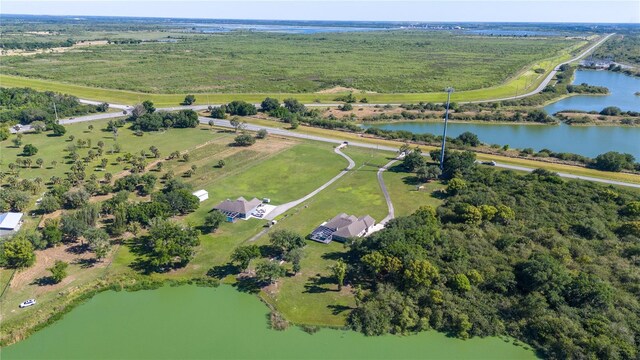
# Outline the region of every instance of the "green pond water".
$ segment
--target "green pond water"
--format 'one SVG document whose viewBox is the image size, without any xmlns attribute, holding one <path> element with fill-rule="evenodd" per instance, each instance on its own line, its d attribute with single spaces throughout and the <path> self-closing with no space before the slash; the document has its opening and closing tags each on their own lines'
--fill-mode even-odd
<svg viewBox="0 0 640 360">
<path fill-rule="evenodd" d="M 465 341 L 454 339 L 433 331 L 407 336 L 366 337 L 353 331 L 323 329 L 312 335 L 294 327 L 281 331 L 268 329 L 268 309 L 255 296 L 239 292 L 229 286 L 214 288 L 203 288 L 192 286 L 181 286 L 134 292 L 105 292 L 74 309 L 61 320 L 18 343 L 2 349 L 2 360 L 21 359 L 416 359 L 535 359 L 535 353 L 498 338 L 473 339 Z M 36 306 L 27 311 L 38 311 Z"/>
</svg>

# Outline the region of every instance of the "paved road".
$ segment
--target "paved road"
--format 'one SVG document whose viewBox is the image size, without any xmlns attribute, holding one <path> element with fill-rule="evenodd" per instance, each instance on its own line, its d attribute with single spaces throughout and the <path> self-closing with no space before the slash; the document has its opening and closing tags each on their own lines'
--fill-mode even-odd
<svg viewBox="0 0 640 360">
<path fill-rule="evenodd" d="M 580 59 L 584 57 L 611 37 L 615 33 L 611 33 L 606 36 L 595 44 L 587 49 L 577 56 L 571 59 L 556 66 L 541 83 L 536 89 L 530 92 L 515 96 L 503 98 L 487 100 L 475 101 L 468 103 L 478 103 L 500 101 L 508 100 L 512 100 L 526 97 L 534 95 L 540 92 L 548 85 L 559 70 L 562 65 L 571 63 Z"/>
<path fill-rule="evenodd" d="M 383 172 L 387 170 L 391 166 L 398 161 L 398 159 L 394 159 L 379 169 L 377 173 L 377 178 L 381 189 L 385 198 L 387 204 L 388 210 L 388 215 L 382 220 L 378 223 L 384 226 L 391 219 L 395 218 L 395 214 L 394 209 L 391 198 L 389 194 L 386 186 L 383 179 Z"/>
<path fill-rule="evenodd" d="M 294 132 L 282 129 L 255 125 L 251 124 L 247 124 L 247 130 L 252 131 L 257 131 L 261 129 L 265 129 L 271 134 L 275 134 L 289 137 L 300 138 L 337 144 L 345 142 L 342 140 Z M 566 178 L 578 179 L 583 180 L 608 184 L 640 188 L 640 184 L 629 183 L 586 176 L 576 175 L 564 173 L 558 173 L 559 176 Z M 398 148 L 387 146 L 365 143 L 349 141 L 349 146 L 353 146 L 388 151 L 397 152 Z M 499 163 L 496 163 L 496 167 L 530 172 L 536 169 Z M 214 120 L 214 125 L 229 128 L 233 128 L 228 120 L 221 120 L 218 119 Z M 210 118 L 200 117 L 200 123 L 208 124 Z M 423 155 L 428 156 L 428 154 Z"/>
<path fill-rule="evenodd" d="M 345 158 L 349 163 L 345 170 L 341 171 L 340 173 L 330 180 L 312 192 L 301 198 L 278 206 L 269 213 L 267 215 L 264 219 L 271 220 L 309 199 L 316 195 L 320 192 L 325 189 L 346 174 L 355 167 L 355 162 L 348 156 L 341 151 L 339 146 L 333 150 L 335 153 Z"/>
</svg>

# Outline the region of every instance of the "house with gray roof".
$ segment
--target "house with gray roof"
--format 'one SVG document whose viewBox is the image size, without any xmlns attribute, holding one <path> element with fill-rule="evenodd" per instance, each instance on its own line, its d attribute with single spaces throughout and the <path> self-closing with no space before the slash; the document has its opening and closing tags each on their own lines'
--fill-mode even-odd
<svg viewBox="0 0 640 360">
<path fill-rule="evenodd" d="M 214 209 L 220 211 L 226 215 L 229 222 L 232 222 L 239 218 L 241 219 L 245 219 L 249 218 L 250 214 L 263 202 L 255 197 L 249 201 L 242 197 L 240 197 L 236 200 L 232 200 L 228 199 L 220 203 L 214 207 Z"/>
<path fill-rule="evenodd" d="M 356 237 L 366 236 L 375 225 L 375 221 L 371 216 L 367 215 L 359 217 L 342 213 L 323 223 L 311 233 L 310 238 L 315 241 L 321 242 L 327 244 L 334 240 L 337 241 L 344 242 L 348 239 Z"/>
</svg>

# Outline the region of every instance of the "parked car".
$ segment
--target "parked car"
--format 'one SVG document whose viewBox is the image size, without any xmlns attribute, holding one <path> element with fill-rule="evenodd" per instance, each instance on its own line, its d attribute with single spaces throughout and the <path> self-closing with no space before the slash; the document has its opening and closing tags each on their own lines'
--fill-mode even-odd
<svg viewBox="0 0 640 360">
<path fill-rule="evenodd" d="M 25 308 L 36 304 L 36 300 L 34 299 L 29 299 L 23 302 L 18 306 L 21 308 Z"/>
<path fill-rule="evenodd" d="M 486 162 L 482 162 L 482 164 L 492 166 L 496 166 L 496 162 L 494 161 L 484 161 Z"/>
</svg>

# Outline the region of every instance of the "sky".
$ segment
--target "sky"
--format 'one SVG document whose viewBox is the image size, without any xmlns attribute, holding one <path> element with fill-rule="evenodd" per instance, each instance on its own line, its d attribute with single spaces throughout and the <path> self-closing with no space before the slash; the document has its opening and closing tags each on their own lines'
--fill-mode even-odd
<svg viewBox="0 0 640 360">
<path fill-rule="evenodd" d="M 168 17 L 231 19 L 317 20 L 394 21 L 454 22 L 573 22 L 596 23 L 640 23 L 640 0 L 539 0 L 533 1 L 511 0 L 486 1 L 482 0 L 402 0 L 398 1 L 382 0 L 232 0 L 108 0 L 2 0 L 0 4 L 0 14 L 69 15 Z"/>
</svg>

